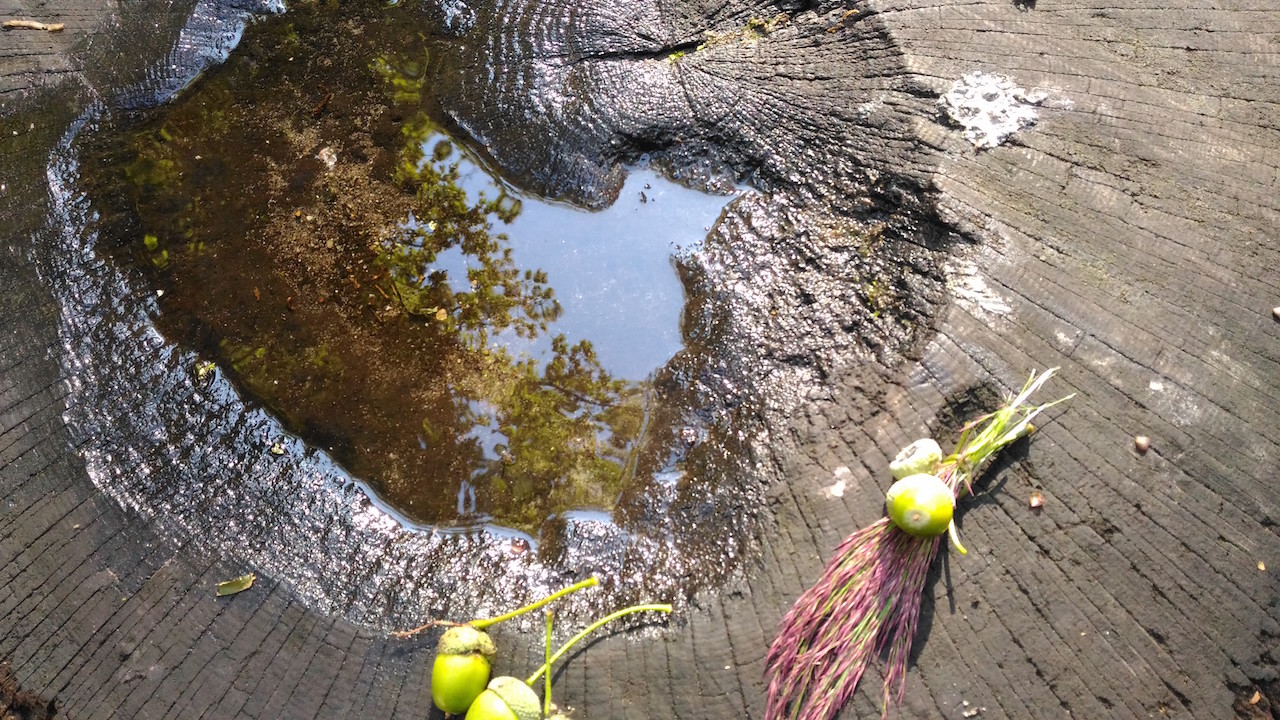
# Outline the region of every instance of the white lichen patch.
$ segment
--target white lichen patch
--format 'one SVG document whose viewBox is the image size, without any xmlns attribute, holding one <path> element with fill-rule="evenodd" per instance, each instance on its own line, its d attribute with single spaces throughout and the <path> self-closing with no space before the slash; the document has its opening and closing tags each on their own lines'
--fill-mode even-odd
<svg viewBox="0 0 1280 720">
<path fill-rule="evenodd" d="M 1035 123 L 1037 116 L 1036 108 L 1049 96 L 1041 91 L 1028 91 L 1015 85 L 1008 77 L 975 71 L 966 74 L 955 82 L 952 87 L 939 101 L 948 117 L 963 128 L 965 137 L 978 148 L 995 148 L 1014 133 Z"/>
<path fill-rule="evenodd" d="M 852 484 L 853 478 L 852 471 L 846 466 L 841 465 L 835 469 L 832 476 L 834 482 L 830 485 L 823 488 L 823 494 L 828 498 L 841 498 Z"/>
<path fill-rule="evenodd" d="M 886 107 L 883 94 L 874 99 L 860 104 L 855 107 L 855 116 L 860 121 L 865 121 L 874 116 L 882 112 Z"/>
</svg>

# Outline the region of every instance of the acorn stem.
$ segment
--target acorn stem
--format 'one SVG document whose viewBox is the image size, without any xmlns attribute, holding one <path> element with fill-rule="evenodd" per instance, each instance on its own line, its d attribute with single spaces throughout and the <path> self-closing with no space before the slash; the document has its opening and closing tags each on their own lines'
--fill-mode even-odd
<svg viewBox="0 0 1280 720">
<path fill-rule="evenodd" d="M 496 624 L 519 616 L 538 609 L 562 597 L 582 589 L 598 585 L 599 581 L 594 575 L 584 580 L 562 589 L 536 602 L 499 616 L 491 618 L 470 621 L 468 624 L 478 629 L 483 629 Z"/>
<path fill-rule="evenodd" d="M 649 611 L 671 612 L 673 607 L 669 604 L 649 604 L 632 606 L 615 612 L 600 619 L 593 623 L 569 640 L 550 656 L 542 667 L 526 680 L 526 684 L 531 686 L 544 672 L 548 672 L 552 664 L 562 656 L 575 644 L 600 627 L 616 619 L 635 613 Z"/>
<path fill-rule="evenodd" d="M 967 554 L 967 550 L 960 541 L 954 519 L 950 523 L 948 529 L 949 537 L 953 545 L 960 554 L 963 555 Z"/>
<path fill-rule="evenodd" d="M 434 627 L 454 627 L 460 625 L 460 623 L 444 620 L 431 620 L 422 625 L 412 629 L 403 631 L 394 631 L 390 633 L 390 637 L 407 638 Z"/>
</svg>

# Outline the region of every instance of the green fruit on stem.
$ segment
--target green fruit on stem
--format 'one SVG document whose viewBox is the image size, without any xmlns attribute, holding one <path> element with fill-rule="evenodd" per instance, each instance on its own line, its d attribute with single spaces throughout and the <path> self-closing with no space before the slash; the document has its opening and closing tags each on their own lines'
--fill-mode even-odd
<svg viewBox="0 0 1280 720">
<path fill-rule="evenodd" d="M 954 508 L 954 496 L 949 488 L 942 480 L 930 474 L 921 473 L 904 477 L 893 484 L 886 494 L 886 505 L 890 519 L 898 528 L 911 535 L 919 537 L 934 537 L 946 531 L 951 522 Z"/>
<path fill-rule="evenodd" d="M 486 689 L 476 698 L 465 715 L 466 720 L 519 720 L 518 716 L 511 709 L 498 695 Z"/>
<path fill-rule="evenodd" d="M 535 692 L 525 683 L 517 678 L 506 676 L 500 676 L 492 680 L 487 688 L 476 699 L 466 714 L 466 720 L 538 720 L 542 717 L 540 700 Z"/>
<path fill-rule="evenodd" d="M 896 481 L 909 476 L 922 473 L 931 473 L 943 457 L 941 449 L 937 442 L 929 438 L 923 438 L 915 441 L 901 450 L 890 464 L 890 470 Z"/>
<path fill-rule="evenodd" d="M 467 712 L 477 698 L 484 692 L 490 676 L 490 660 L 496 653 L 496 647 L 486 633 L 469 625 L 459 625 L 451 628 L 444 633 L 439 642 L 432 672 L 432 698 L 437 707 L 449 714 L 460 714 Z"/>
<path fill-rule="evenodd" d="M 483 655 L 473 654 L 471 655 L 437 655 L 433 664 L 432 677 L 432 695 L 435 705 L 445 712 L 452 714 L 461 714 L 467 711 L 479 695 L 483 693 L 490 675 L 491 664 Z"/>
</svg>

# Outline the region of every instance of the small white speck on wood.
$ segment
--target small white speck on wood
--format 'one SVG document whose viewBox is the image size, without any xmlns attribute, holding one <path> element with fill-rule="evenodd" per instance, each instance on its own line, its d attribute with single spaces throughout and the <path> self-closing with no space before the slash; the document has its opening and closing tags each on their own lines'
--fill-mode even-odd
<svg viewBox="0 0 1280 720">
<path fill-rule="evenodd" d="M 1142 435 L 1134 437 L 1133 441 L 1135 450 L 1144 455 L 1150 448 L 1150 441 L 1149 437 Z"/>
<path fill-rule="evenodd" d="M 1272 309 L 1273 316 L 1276 320 L 1280 320 L 1280 305 Z"/>
</svg>

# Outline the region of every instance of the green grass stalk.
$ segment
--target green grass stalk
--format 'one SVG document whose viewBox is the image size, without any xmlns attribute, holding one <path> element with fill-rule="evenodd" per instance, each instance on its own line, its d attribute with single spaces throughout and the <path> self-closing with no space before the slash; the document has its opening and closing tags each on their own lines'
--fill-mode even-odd
<svg viewBox="0 0 1280 720">
<path fill-rule="evenodd" d="M 648 604 L 632 606 L 612 613 L 594 622 L 582 631 L 575 635 L 546 660 L 543 666 L 526 680 L 526 684 L 532 686 L 543 673 L 548 673 L 553 663 L 562 656 L 578 642 L 607 623 L 628 615 L 641 612 L 654 611 L 669 613 L 673 610 L 670 604 Z"/>
<path fill-rule="evenodd" d="M 584 580 L 562 589 L 538 601 L 496 617 L 470 621 L 469 624 L 478 629 L 483 629 L 538 609 L 560 598 L 582 589 L 598 585 L 599 581 L 594 575 Z"/>
<path fill-rule="evenodd" d="M 546 611 L 545 619 L 544 666 L 550 667 L 552 660 L 551 648 L 553 628 L 553 615 L 551 611 Z M 544 707 L 543 714 L 545 718 L 551 716 L 552 697 L 552 690 L 551 673 L 547 672 L 545 676 L 544 699 Z"/>
<path fill-rule="evenodd" d="M 538 609 L 556 600 L 579 590 L 599 585 L 599 581 L 595 576 L 591 577 L 555 592 L 533 603 L 496 617 L 484 619 L 473 620 L 466 623 L 444 620 L 431 620 L 413 629 L 402 631 L 394 631 L 389 634 L 393 637 L 402 638 L 411 637 L 431 628 L 440 626 L 451 627 L 466 624 L 481 630 Z"/>
</svg>

